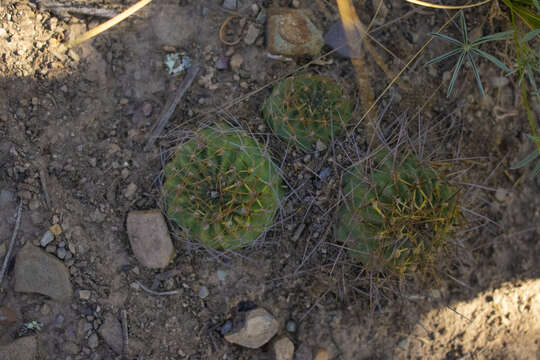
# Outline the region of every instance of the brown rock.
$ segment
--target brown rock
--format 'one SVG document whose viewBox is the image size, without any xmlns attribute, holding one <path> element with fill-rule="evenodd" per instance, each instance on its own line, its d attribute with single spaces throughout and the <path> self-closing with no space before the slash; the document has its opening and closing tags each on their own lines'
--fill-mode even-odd
<svg viewBox="0 0 540 360">
<path fill-rule="evenodd" d="M 235 54 L 231 57 L 230 61 L 230 65 L 231 69 L 235 72 L 238 71 L 238 70 L 244 61 L 243 56 L 239 54 Z"/>
<path fill-rule="evenodd" d="M 262 308 L 258 308 L 248 311 L 245 315 L 245 319 L 241 328 L 229 334 L 225 335 L 225 339 L 229 342 L 249 348 L 256 349 L 267 343 L 277 332 L 279 327 L 278 323 L 272 315 L 266 310 Z"/>
<path fill-rule="evenodd" d="M 163 268 L 167 266 L 174 256 L 174 248 L 164 219 L 159 209 L 144 211 L 133 211 L 128 214 L 127 221 L 127 230 L 130 243 L 134 254 L 140 263 L 149 268 Z"/>
<path fill-rule="evenodd" d="M 62 302 L 68 302 L 72 298 L 73 292 L 69 272 L 65 265 L 55 257 L 48 254 L 35 246 L 28 244 L 21 250 L 17 256 L 14 274 L 15 278 L 15 291 L 22 292 L 38 293 L 48 296 L 54 300 Z"/>
<path fill-rule="evenodd" d="M 11 343 L 5 346 L 0 346 L 0 359 L 5 360 L 38 360 L 38 355 L 37 340 L 35 336 L 29 336 L 23 337 L 17 339 Z"/>
<path fill-rule="evenodd" d="M 294 353 L 294 345 L 288 337 L 284 336 L 276 340 L 273 344 L 273 348 L 275 360 L 292 360 Z"/>
<path fill-rule="evenodd" d="M 269 11 L 268 28 L 268 50 L 271 54 L 289 56 L 293 56 L 310 55 L 314 56 L 319 54 L 324 44 L 322 33 L 310 19 L 308 11 L 304 9 L 272 8 Z"/>
</svg>

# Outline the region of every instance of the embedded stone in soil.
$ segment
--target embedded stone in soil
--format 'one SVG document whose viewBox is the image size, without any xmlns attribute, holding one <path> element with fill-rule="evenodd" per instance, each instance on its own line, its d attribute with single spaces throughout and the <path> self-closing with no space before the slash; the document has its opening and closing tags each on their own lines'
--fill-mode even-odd
<svg viewBox="0 0 540 360">
<path fill-rule="evenodd" d="M 17 339 L 11 343 L 4 346 L 0 346 L 0 359 L 5 360 L 35 360 L 37 357 L 37 340 L 35 336 L 25 336 Z"/>
<path fill-rule="evenodd" d="M 17 255 L 15 269 L 15 292 L 21 292 L 38 293 L 49 297 L 56 301 L 67 302 L 72 298 L 73 292 L 69 271 L 60 260 L 29 244 L 24 247 Z"/>
<path fill-rule="evenodd" d="M 268 342 L 277 332 L 279 326 L 273 315 L 263 308 L 256 308 L 245 313 L 245 321 L 239 321 L 243 326 L 237 330 L 233 330 L 233 332 L 225 335 L 225 338 L 228 342 L 240 345 L 244 347 L 255 349 L 260 347 Z"/>
<path fill-rule="evenodd" d="M 163 268 L 167 266 L 174 256 L 175 251 L 164 219 L 159 209 L 144 211 L 133 211 L 128 214 L 127 221 L 127 231 L 131 247 L 136 258 L 143 265 L 149 268 Z"/>
</svg>

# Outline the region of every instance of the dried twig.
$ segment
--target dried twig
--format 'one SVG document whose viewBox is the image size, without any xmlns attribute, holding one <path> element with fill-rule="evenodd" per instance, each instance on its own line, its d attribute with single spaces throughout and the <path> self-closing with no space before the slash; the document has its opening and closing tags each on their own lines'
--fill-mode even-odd
<svg viewBox="0 0 540 360">
<path fill-rule="evenodd" d="M 197 74 L 199 70 L 199 66 L 197 64 L 193 64 L 189 69 L 184 80 L 177 90 L 173 97 L 168 101 L 160 115 L 155 127 L 144 148 L 145 152 L 152 146 L 156 139 L 160 136 L 166 125 L 168 121 L 173 114 L 178 104 L 188 89 L 191 85 Z"/>
<path fill-rule="evenodd" d="M 40 167 L 39 174 L 40 179 L 43 191 L 45 196 L 46 204 L 48 209 L 51 209 L 51 203 L 47 185 L 47 180 L 48 178 L 46 173 L 44 167 Z"/>
<path fill-rule="evenodd" d="M 45 0 L 39 2 L 40 7 L 44 8 L 54 13 L 60 17 L 66 17 L 69 13 L 74 14 L 78 14 L 91 16 L 95 16 L 105 18 L 112 18 L 118 15 L 120 13 L 114 10 L 104 9 L 88 7 L 82 7 L 72 6 L 58 2 Z"/>
<path fill-rule="evenodd" d="M 17 210 L 17 214 L 15 227 L 10 241 L 9 247 L 5 256 L 0 274 L 0 287 L 10 258 L 15 242 L 20 225 L 20 223 L 22 212 L 22 199 L 21 199 L 18 206 Z"/>
<path fill-rule="evenodd" d="M 130 7 L 123 12 L 111 19 L 105 22 L 90 30 L 81 36 L 69 43 L 67 47 L 72 47 L 77 45 L 105 31 L 114 26 L 128 17 L 132 15 L 138 11 L 143 7 L 149 4 L 153 0 L 141 0 Z"/>
<path fill-rule="evenodd" d="M 121 312 L 122 337 L 122 360 L 127 360 L 128 358 L 128 336 L 127 317 L 127 313 L 125 309 L 122 309 Z"/>
<path fill-rule="evenodd" d="M 141 289 L 149 293 L 150 294 L 157 296 L 161 296 L 174 295 L 179 293 L 180 291 L 181 290 L 176 290 L 160 292 L 155 291 L 150 289 L 145 286 L 140 282 L 136 280 L 135 283 L 141 287 Z"/>
</svg>

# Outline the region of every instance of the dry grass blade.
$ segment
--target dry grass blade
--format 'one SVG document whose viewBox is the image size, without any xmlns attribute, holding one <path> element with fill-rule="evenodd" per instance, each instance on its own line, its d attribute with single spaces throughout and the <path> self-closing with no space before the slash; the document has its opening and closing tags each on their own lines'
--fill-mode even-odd
<svg viewBox="0 0 540 360">
<path fill-rule="evenodd" d="M 127 9 L 123 12 L 111 19 L 90 30 L 78 38 L 69 43 L 68 42 L 68 47 L 73 47 L 81 43 L 94 37 L 116 25 L 135 13 L 145 6 L 149 4 L 153 0 L 140 0 L 140 1 Z"/>
<path fill-rule="evenodd" d="M 6 271 L 11 255 L 13 249 L 20 225 L 21 218 L 22 212 L 22 200 L 20 200 L 17 210 L 16 221 L 15 227 L 11 238 L 8 250 L 6 253 L 1 270 L 0 271 L 0 287 Z"/>
</svg>

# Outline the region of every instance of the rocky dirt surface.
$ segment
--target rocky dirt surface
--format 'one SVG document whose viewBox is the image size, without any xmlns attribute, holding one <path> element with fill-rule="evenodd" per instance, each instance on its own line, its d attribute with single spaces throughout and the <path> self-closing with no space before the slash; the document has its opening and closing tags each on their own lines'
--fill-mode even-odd
<svg viewBox="0 0 540 360">
<path fill-rule="evenodd" d="M 457 240 L 462 254 L 436 286 L 423 291 L 406 287 L 399 298 L 373 303 L 349 266 L 336 262 L 339 252 L 333 244 L 333 224 L 342 168 L 349 166 L 370 145 L 362 126 L 328 148 L 317 147 L 307 153 L 292 149 L 271 134 L 262 118 L 261 105 L 271 90 L 271 82 L 307 64 L 309 57 L 283 61 L 266 56 L 265 23 L 271 1 L 164 0 L 151 3 L 138 14 L 97 37 L 69 50 L 64 44 L 105 20 L 101 17 L 56 12 L 48 1 L 6 1 L 0 7 L 0 260 L 6 256 L 16 222 L 19 200 L 22 205 L 19 233 L 0 288 L 0 359 L 317 359 L 532 359 L 540 357 L 540 226 L 540 178 L 519 177 L 527 172 L 507 169 L 533 149 L 525 135 L 528 130 L 515 78 L 505 82 L 489 64 L 480 64 L 488 97 L 479 99 L 470 71 L 456 85 L 457 96 L 446 100 L 439 86 L 451 64 L 427 68 L 414 64 L 402 77 L 412 90 L 394 89 L 382 104 L 389 107 L 383 125 L 408 114 L 412 130 L 427 126 L 432 139 L 426 142 L 440 160 L 450 155 L 457 181 L 464 185 L 466 228 Z M 126 224 L 129 212 L 162 208 L 160 172 L 171 148 L 202 125 L 221 120 L 249 130 L 274 153 L 290 193 L 277 216 L 276 225 L 265 239 L 246 251 L 221 254 L 204 250 L 178 235 L 171 223 L 161 252 L 145 258 L 144 247 L 133 250 Z M 446 19 L 442 12 L 414 8 L 399 0 L 385 1 L 375 21 L 373 35 L 397 56 L 383 55 L 394 74 Z M 199 75 L 180 103 L 163 136 L 146 152 L 143 147 L 163 107 L 182 81 L 183 73 L 171 76 L 164 64 L 165 55 L 178 52 L 200 66 Z M 331 77 L 340 83 L 353 100 L 359 97 L 350 60 L 333 53 L 306 70 Z M 339 17 L 332 1 L 279 1 L 279 6 L 310 8 L 315 24 L 326 32 Z M 470 13 L 471 27 L 481 33 L 504 23 L 501 17 L 482 22 L 490 12 L 483 7 Z M 103 1 L 72 1 L 72 5 L 120 11 L 133 1 L 107 0 Z M 371 85 L 378 94 L 389 80 L 370 59 Z M 361 21 L 369 24 L 378 2 L 358 4 Z M 443 43 L 433 42 L 422 57 L 424 62 L 445 50 Z M 219 39 L 220 26 L 232 15 L 224 35 L 228 46 Z M 355 118 L 363 114 L 362 106 L 355 100 Z"/>
</svg>

